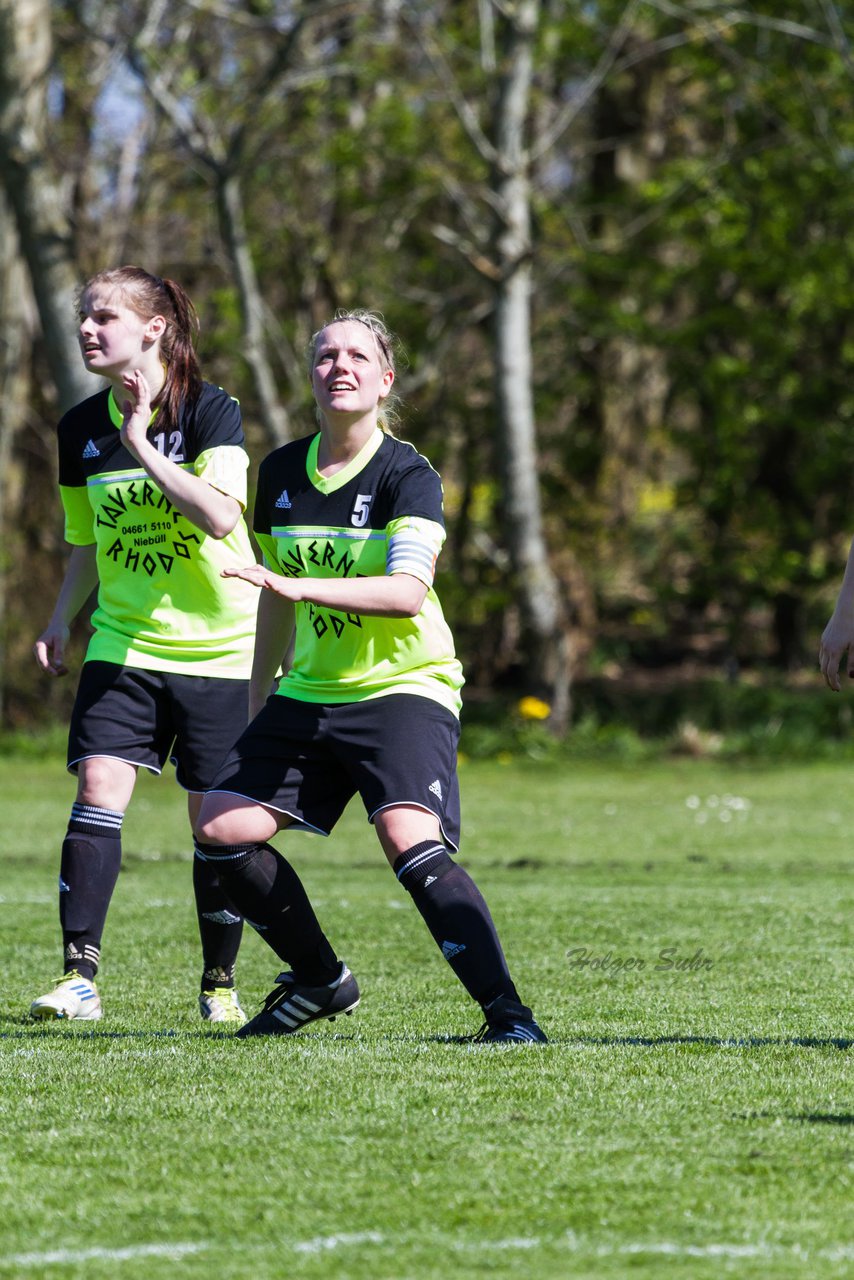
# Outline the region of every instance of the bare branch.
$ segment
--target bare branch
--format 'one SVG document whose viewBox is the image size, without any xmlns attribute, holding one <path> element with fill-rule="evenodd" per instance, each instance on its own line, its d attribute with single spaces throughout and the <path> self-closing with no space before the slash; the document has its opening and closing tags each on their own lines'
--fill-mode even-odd
<svg viewBox="0 0 854 1280">
<path fill-rule="evenodd" d="M 594 95 L 612 68 L 626 40 L 631 33 L 633 20 L 643 0 L 630 0 L 617 25 L 612 32 L 607 45 L 596 66 L 581 86 L 578 92 L 559 115 L 551 127 L 547 129 L 530 152 L 531 160 L 535 161 L 543 156 L 570 126 Z"/>
<path fill-rule="evenodd" d="M 496 164 L 498 157 L 495 149 L 481 128 L 476 112 L 461 91 L 455 77 L 438 45 L 423 31 L 420 24 L 411 20 L 407 15 L 405 19 L 413 30 L 420 46 L 433 67 L 447 94 L 467 135 L 475 149 L 488 164 Z"/>
<path fill-rule="evenodd" d="M 279 39 L 274 55 L 255 88 L 256 101 L 263 101 L 270 89 L 280 78 L 288 66 L 303 30 L 305 19 L 300 15 L 285 37 Z M 246 132 L 254 123 L 254 117 L 252 121 L 245 120 L 233 130 L 229 148 L 229 160 L 237 159 L 243 151 Z"/>
<path fill-rule="evenodd" d="M 481 66 L 485 73 L 493 74 L 496 69 L 495 39 L 493 6 L 491 0 L 478 0 L 481 50 Z"/>
<path fill-rule="evenodd" d="M 433 224 L 430 229 L 435 238 L 458 251 L 468 262 L 478 274 L 493 282 L 499 282 L 502 278 L 502 272 L 500 267 L 485 255 L 465 238 L 452 229 L 442 224 Z"/>
<path fill-rule="evenodd" d="M 167 70 L 157 68 L 154 59 L 150 57 L 150 45 L 144 47 L 137 38 L 129 43 L 127 54 L 129 63 L 160 111 L 170 120 L 180 139 L 194 157 L 207 168 L 215 172 L 225 164 L 226 151 L 223 141 L 214 131 L 210 117 L 201 122 L 185 101 L 179 99 L 171 90 Z M 154 32 L 148 30 L 148 38 L 153 40 Z"/>
<path fill-rule="evenodd" d="M 607 49 L 578 92 L 532 149 L 531 154 L 533 160 L 541 158 L 575 120 L 612 70 L 623 70 L 664 52 L 709 39 L 719 39 L 727 30 L 740 25 L 750 25 L 828 47 L 832 44 L 851 62 L 850 52 L 815 28 L 783 18 L 774 18 L 744 10 L 730 8 L 708 18 L 698 18 L 696 10 L 663 0 L 645 0 L 646 4 L 662 13 L 684 20 L 687 25 L 684 31 L 645 42 L 642 47 L 620 58 L 620 51 L 631 31 L 631 25 L 642 0 L 631 0 L 610 38 Z M 821 0 L 825 7 L 832 6 L 831 0 Z"/>
<path fill-rule="evenodd" d="M 489 229 L 478 215 L 476 206 L 467 193 L 450 173 L 442 177 L 443 188 L 456 207 L 465 226 L 474 239 L 483 245 L 487 243 L 489 236 Z M 479 196 L 484 199 L 498 211 L 499 200 L 493 191 L 485 189 L 478 192 Z"/>
<path fill-rule="evenodd" d="M 792 37 L 827 46 L 831 43 L 825 35 L 816 29 L 788 19 L 771 17 L 748 10 L 729 8 L 700 21 L 696 11 L 668 0 L 646 0 L 650 6 L 662 13 L 683 19 L 689 24 L 689 33 L 693 32 L 696 39 L 722 34 L 735 26 L 746 25 L 777 32 Z"/>
<path fill-rule="evenodd" d="M 827 22 L 833 38 L 834 46 L 840 54 L 844 61 L 847 69 L 850 73 L 854 72 L 854 58 L 852 58 L 851 44 L 846 35 L 835 4 L 832 0 L 819 0 L 826 17 Z"/>
<path fill-rule="evenodd" d="M 281 35 L 283 31 L 282 24 L 268 17 L 248 13 L 243 5 L 231 5 L 210 0 L 182 0 L 184 7 L 191 9 L 204 18 L 215 17 L 227 23 L 261 33 L 268 32 Z M 367 8 L 366 0 L 327 0 L 326 4 L 314 0 L 310 5 L 310 14 L 304 10 L 298 14 L 297 21 L 301 22 L 308 17 L 315 18 L 324 17 L 342 10 L 356 12 Z"/>
</svg>

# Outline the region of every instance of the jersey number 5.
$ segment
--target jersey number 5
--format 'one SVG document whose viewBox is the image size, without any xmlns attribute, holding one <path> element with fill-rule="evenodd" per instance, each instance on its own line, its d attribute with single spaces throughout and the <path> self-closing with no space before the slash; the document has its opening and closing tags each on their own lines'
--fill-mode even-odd
<svg viewBox="0 0 854 1280">
<path fill-rule="evenodd" d="M 354 527 L 363 527 L 367 522 L 369 515 L 369 510 L 373 495 L 357 494 L 353 510 L 351 516 L 351 522 Z"/>
</svg>

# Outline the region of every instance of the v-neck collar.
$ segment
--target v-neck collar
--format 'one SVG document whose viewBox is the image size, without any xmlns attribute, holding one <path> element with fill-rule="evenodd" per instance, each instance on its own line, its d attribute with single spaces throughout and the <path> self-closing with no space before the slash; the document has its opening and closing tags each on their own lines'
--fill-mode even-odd
<svg viewBox="0 0 854 1280">
<path fill-rule="evenodd" d="M 113 388 L 111 387 L 108 393 L 108 410 L 111 421 L 115 427 L 120 428 L 123 421 L 123 413 L 116 402 Z M 159 413 L 159 407 L 152 411 L 148 424 L 149 428 L 153 424 Z"/>
<path fill-rule="evenodd" d="M 321 435 L 319 431 L 310 441 L 306 458 L 306 467 L 308 479 L 317 490 L 323 493 L 332 493 L 345 485 L 363 470 L 382 445 L 385 433 L 378 427 L 355 457 L 344 467 L 328 478 L 319 473 L 317 463 Z"/>
</svg>

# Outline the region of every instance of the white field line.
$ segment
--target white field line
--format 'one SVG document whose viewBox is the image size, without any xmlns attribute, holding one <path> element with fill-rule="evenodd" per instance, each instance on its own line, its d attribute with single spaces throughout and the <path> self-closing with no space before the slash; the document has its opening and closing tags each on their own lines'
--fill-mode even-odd
<svg viewBox="0 0 854 1280">
<path fill-rule="evenodd" d="M 148 1257 L 160 1257 L 175 1258 L 200 1252 L 211 1247 L 208 1242 L 189 1243 L 139 1245 L 113 1249 L 100 1247 L 77 1250 L 69 1249 L 14 1255 L 0 1259 L 0 1269 L 10 1265 L 19 1266 L 68 1265 L 94 1260 L 124 1261 Z"/>
<path fill-rule="evenodd" d="M 804 1262 L 823 1260 L 834 1262 L 854 1261 L 854 1245 L 838 1245 L 812 1251 L 797 1244 L 782 1246 L 767 1242 L 747 1243 L 714 1243 L 695 1245 L 658 1241 L 599 1244 L 569 1231 L 564 1235 L 546 1239 L 539 1237 L 515 1237 L 486 1241 L 469 1241 L 456 1237 L 441 1237 L 441 1247 L 452 1253 L 482 1253 L 497 1250 L 531 1250 L 544 1246 L 597 1257 L 660 1255 L 678 1258 L 760 1258 L 789 1258 Z M 77 1264 L 92 1260 L 129 1261 L 147 1257 L 177 1258 L 216 1247 L 213 1241 L 168 1244 L 164 1243 L 110 1248 L 69 1249 L 14 1255 L 0 1259 L 0 1274 L 10 1265 L 20 1268 Z M 415 1242 L 403 1237 L 388 1237 L 374 1231 L 315 1237 L 292 1245 L 293 1252 L 313 1256 L 343 1248 L 369 1244 L 394 1248 Z M 264 1249 L 266 1245 L 256 1242 L 249 1251 Z"/>
<path fill-rule="evenodd" d="M 621 1245 L 616 1251 L 620 1254 L 643 1255 L 645 1254 L 701 1258 L 768 1258 L 788 1253 L 799 1253 L 797 1249 L 782 1249 L 772 1245 L 756 1244 L 732 1244 L 684 1245 L 668 1242 Z M 596 1249 L 597 1256 L 601 1254 L 601 1249 Z M 610 1249 L 609 1253 L 616 1252 Z"/>
<path fill-rule="evenodd" d="M 315 1254 L 349 1245 L 358 1245 L 367 1243 L 380 1244 L 385 1243 L 385 1237 L 378 1232 L 363 1232 L 361 1233 L 343 1233 L 331 1236 L 317 1237 L 307 1241 L 296 1243 L 293 1247 L 296 1253 Z"/>
</svg>

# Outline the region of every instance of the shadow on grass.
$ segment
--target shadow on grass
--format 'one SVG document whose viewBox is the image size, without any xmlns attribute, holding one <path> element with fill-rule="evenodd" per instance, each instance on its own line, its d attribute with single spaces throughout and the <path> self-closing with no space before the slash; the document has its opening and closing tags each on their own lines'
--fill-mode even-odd
<svg viewBox="0 0 854 1280">
<path fill-rule="evenodd" d="M 82 1041 L 105 1041 L 155 1039 L 179 1039 L 184 1042 L 189 1041 L 225 1043 L 236 1039 L 234 1030 L 218 1030 L 211 1028 L 188 1030 L 181 1029 L 143 1030 L 110 1030 L 77 1026 L 57 1020 L 59 1024 L 22 1026 L 18 1029 L 0 1032 L 0 1040 L 20 1040 L 32 1042 L 59 1041 L 73 1042 Z M 267 1043 L 272 1039 L 304 1042 L 313 1036 L 282 1035 L 277 1037 L 263 1036 L 241 1039 L 240 1043 Z M 358 1039 L 357 1034 L 333 1033 L 324 1038 L 337 1041 L 350 1041 Z"/>
<path fill-rule="evenodd" d="M 549 1045 L 565 1047 L 593 1046 L 606 1047 L 659 1047 L 673 1045 L 693 1045 L 723 1048 L 744 1048 L 785 1046 L 847 1050 L 854 1047 L 854 1039 L 842 1037 L 814 1037 L 808 1036 L 786 1037 L 720 1037 L 688 1034 L 652 1036 L 579 1036 L 549 1037 Z M 178 1038 L 189 1040 L 226 1042 L 236 1038 L 234 1031 L 219 1031 L 212 1028 L 188 1030 L 111 1030 L 83 1027 L 66 1023 L 30 1024 L 23 1021 L 19 1028 L 0 1032 L 0 1040 L 24 1040 L 35 1041 L 48 1039 L 103 1040 Z M 386 1035 L 381 1039 L 413 1043 L 458 1044 L 473 1044 L 474 1035 L 450 1035 L 410 1036 L 404 1035 Z M 850 1116 L 840 1119 L 830 1116 L 806 1115 L 790 1117 L 817 1123 L 850 1123 Z M 337 1032 L 324 1037 L 338 1041 L 362 1039 L 358 1034 Z M 268 1042 L 272 1037 L 259 1035 L 240 1042 Z M 275 1039 L 304 1041 L 308 1037 L 286 1035 Z"/>
<path fill-rule="evenodd" d="M 847 1113 L 788 1113 L 771 1111 L 734 1112 L 733 1119 L 753 1121 L 766 1119 L 776 1121 L 782 1119 L 805 1123 L 824 1124 L 838 1126 L 847 1126 L 854 1125 L 854 1115 Z"/>
<path fill-rule="evenodd" d="M 854 1039 L 842 1037 L 814 1037 L 808 1036 L 786 1037 L 722 1037 L 695 1035 L 663 1035 L 659 1036 L 611 1036 L 605 1037 L 583 1036 L 573 1037 L 574 1043 L 607 1046 L 651 1046 L 691 1044 L 719 1047 L 760 1047 L 765 1046 L 832 1047 L 844 1050 L 854 1046 Z"/>
<path fill-rule="evenodd" d="M 837 1114 L 808 1113 L 788 1115 L 789 1119 L 797 1120 L 810 1123 L 816 1123 L 845 1126 L 854 1125 L 854 1115 L 850 1114 Z"/>
<path fill-rule="evenodd" d="M 92 1040 L 156 1038 L 167 1038 L 179 1036 L 179 1032 L 172 1030 L 148 1031 L 109 1031 L 76 1026 L 72 1027 L 66 1024 L 58 1026 L 41 1026 L 23 1027 L 18 1030 L 0 1032 L 0 1041 L 13 1039 L 32 1040 L 56 1039 L 77 1040 L 87 1039 Z"/>
</svg>

